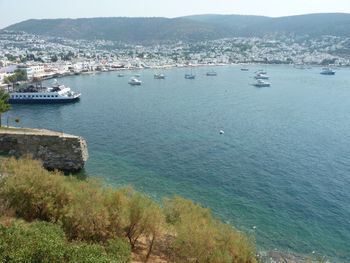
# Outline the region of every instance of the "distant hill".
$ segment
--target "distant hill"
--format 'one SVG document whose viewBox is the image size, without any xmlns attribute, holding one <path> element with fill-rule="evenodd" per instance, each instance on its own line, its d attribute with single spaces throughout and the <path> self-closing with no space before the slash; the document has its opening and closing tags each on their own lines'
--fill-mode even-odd
<svg viewBox="0 0 350 263">
<path fill-rule="evenodd" d="M 148 41 L 171 40 L 200 40 L 221 38 L 225 35 L 224 31 L 216 26 L 184 18 L 176 18 L 172 19 L 166 18 L 130 18 L 118 17 L 116 18 L 93 18 L 71 19 L 33 19 L 18 23 L 5 28 L 6 30 L 17 31 L 22 31 L 34 34 L 52 36 L 57 36 L 75 39 L 100 39 L 120 41 Z"/>
<path fill-rule="evenodd" d="M 177 40 L 192 41 L 216 39 L 227 37 L 250 36 L 261 36 L 284 33 L 298 35 L 308 35 L 312 37 L 316 37 L 324 35 L 329 35 L 345 37 L 350 37 L 350 14 L 336 13 L 330 13 L 328 14 L 313 14 L 274 18 L 261 16 L 227 15 L 199 15 L 175 18 L 171 19 L 167 18 L 128 18 L 124 17 L 108 18 L 55 19 L 33 19 L 21 22 L 10 26 L 4 29 L 14 31 L 23 31 L 30 33 L 41 35 L 64 37 L 74 39 L 101 39 L 131 42 L 158 41 Z"/>
<path fill-rule="evenodd" d="M 269 35 L 277 33 L 283 33 L 299 35 L 307 35 L 315 37 L 325 35 L 329 35 L 345 37 L 350 37 L 350 14 L 340 13 L 322 13 L 318 14 L 312 14 L 281 17 L 275 18 L 260 16 L 230 15 L 202 15 L 188 16 L 185 18 L 222 27 L 230 28 L 230 34 L 238 36 L 260 36 Z"/>
</svg>

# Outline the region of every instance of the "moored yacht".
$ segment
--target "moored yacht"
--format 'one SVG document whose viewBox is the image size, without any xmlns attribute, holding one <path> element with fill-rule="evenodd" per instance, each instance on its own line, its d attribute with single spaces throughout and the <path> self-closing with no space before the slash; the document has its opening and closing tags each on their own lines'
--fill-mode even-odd
<svg viewBox="0 0 350 263">
<path fill-rule="evenodd" d="M 253 78 L 260 80 L 258 79 L 262 80 L 266 80 L 269 79 L 269 76 L 266 75 L 266 73 L 259 73 Z"/>
<path fill-rule="evenodd" d="M 137 77 L 132 77 L 129 81 L 128 83 L 131 85 L 138 85 L 138 86 L 142 84 L 142 81 L 136 78 Z"/>
<path fill-rule="evenodd" d="M 30 85 L 26 87 L 12 90 L 9 93 L 10 96 L 9 101 L 10 104 L 38 104 L 61 103 L 65 103 L 72 102 L 76 101 L 80 99 L 81 93 L 74 92 L 70 88 L 63 85 L 58 84 L 56 79 L 52 87 L 43 87 L 40 82 L 35 85 Z"/>
<path fill-rule="evenodd" d="M 165 79 L 165 75 L 160 73 L 154 75 L 154 79 Z"/>
<path fill-rule="evenodd" d="M 336 72 L 330 68 L 323 68 L 321 72 L 320 73 L 320 74 L 325 75 L 335 75 Z"/>
<path fill-rule="evenodd" d="M 185 79 L 195 79 L 195 75 L 191 74 L 185 74 Z"/>
<path fill-rule="evenodd" d="M 205 74 L 208 76 L 217 76 L 217 72 L 213 71 L 210 71 Z"/>
<path fill-rule="evenodd" d="M 270 87 L 271 85 L 270 83 L 265 81 L 261 79 L 257 79 L 257 82 L 253 84 L 252 85 L 256 87 Z"/>
</svg>

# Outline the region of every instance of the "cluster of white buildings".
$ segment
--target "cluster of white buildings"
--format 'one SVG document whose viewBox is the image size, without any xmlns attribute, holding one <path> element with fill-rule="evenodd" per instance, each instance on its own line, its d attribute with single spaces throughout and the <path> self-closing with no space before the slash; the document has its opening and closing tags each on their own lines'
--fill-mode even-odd
<svg viewBox="0 0 350 263">
<path fill-rule="evenodd" d="M 350 66 L 350 39 L 337 37 L 326 36 L 318 39 L 302 38 L 295 38 L 288 36 L 282 36 L 270 38 L 240 38 L 224 39 L 191 43 L 180 42 L 146 45 L 140 45 L 101 40 L 90 41 L 84 40 L 72 40 L 60 38 L 36 36 L 24 33 L 0 32 L 0 83 L 17 68 L 26 71 L 28 78 L 47 78 L 59 75 L 84 73 L 100 71 L 118 70 L 122 68 L 151 68 L 183 66 L 190 64 L 206 65 L 212 64 L 251 63 L 263 63 L 312 64 L 326 65 L 331 64 L 345 66 Z"/>
</svg>

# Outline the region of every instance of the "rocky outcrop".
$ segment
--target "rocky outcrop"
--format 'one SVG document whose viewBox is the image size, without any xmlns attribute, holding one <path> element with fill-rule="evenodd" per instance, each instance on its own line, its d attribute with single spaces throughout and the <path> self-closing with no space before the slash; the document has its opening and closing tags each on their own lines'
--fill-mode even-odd
<svg viewBox="0 0 350 263">
<path fill-rule="evenodd" d="M 34 159 L 38 159 L 42 161 L 45 168 L 51 170 L 56 169 L 67 172 L 74 172 L 78 171 L 84 167 L 84 165 L 88 158 L 88 153 L 86 141 L 81 137 L 46 130 L 30 129 L 22 129 L 12 128 L 8 129 L 0 128 L 0 153 L 2 154 L 19 157 L 21 156 L 28 155 L 32 156 Z"/>
</svg>

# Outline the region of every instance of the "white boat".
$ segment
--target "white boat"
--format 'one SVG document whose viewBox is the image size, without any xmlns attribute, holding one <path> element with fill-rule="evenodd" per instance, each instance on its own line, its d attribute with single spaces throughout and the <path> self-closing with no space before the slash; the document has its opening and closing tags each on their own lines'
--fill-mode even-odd
<svg viewBox="0 0 350 263">
<path fill-rule="evenodd" d="M 165 75 L 160 73 L 154 75 L 154 79 L 165 79 Z"/>
<path fill-rule="evenodd" d="M 205 74 L 208 76 L 217 76 L 217 72 L 213 71 L 210 71 Z"/>
<path fill-rule="evenodd" d="M 136 78 L 137 77 L 132 77 L 129 81 L 128 83 L 131 85 L 138 85 L 138 86 L 142 84 L 142 81 Z"/>
<path fill-rule="evenodd" d="M 63 85 L 58 84 L 56 79 L 51 87 L 43 87 L 40 82 L 35 85 L 30 85 L 24 88 L 15 89 L 9 92 L 10 97 L 8 102 L 11 104 L 42 104 L 61 103 L 65 103 L 78 101 L 80 99 L 81 93 L 74 92 L 70 88 Z"/>
<path fill-rule="evenodd" d="M 269 78 L 269 76 L 265 74 L 261 73 L 259 73 L 253 78 L 260 80 L 258 79 L 263 80 L 268 80 Z"/>
<path fill-rule="evenodd" d="M 320 73 L 320 74 L 325 75 L 335 75 L 336 72 L 330 68 L 323 68 L 321 72 Z"/>
<path fill-rule="evenodd" d="M 254 73 L 259 74 L 267 74 L 267 72 L 265 70 L 261 69 L 258 70 Z"/>
<path fill-rule="evenodd" d="M 185 74 L 185 79 L 195 79 L 195 75 L 191 74 Z"/>
<path fill-rule="evenodd" d="M 270 87 L 271 85 L 270 83 L 260 79 L 258 79 L 256 83 L 252 84 L 253 86 L 258 87 Z"/>
</svg>

